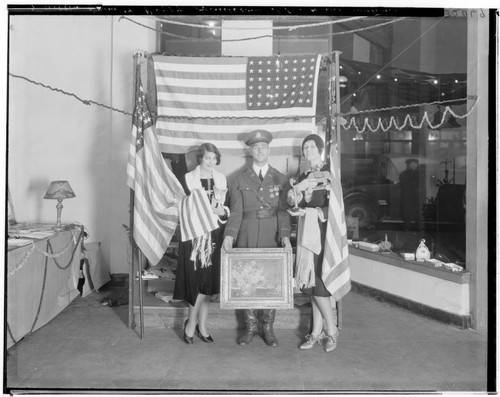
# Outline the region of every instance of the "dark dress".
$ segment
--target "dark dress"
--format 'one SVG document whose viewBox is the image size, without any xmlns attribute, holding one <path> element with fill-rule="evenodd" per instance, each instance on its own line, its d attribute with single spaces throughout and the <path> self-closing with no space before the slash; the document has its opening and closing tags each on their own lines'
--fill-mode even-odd
<svg viewBox="0 0 500 397">
<path fill-rule="evenodd" d="M 322 266 L 324 250 L 324 243 L 326 232 L 327 221 L 323 223 L 320 223 L 320 238 L 322 242 L 322 248 L 319 255 L 314 255 L 315 281 L 315 286 L 311 288 L 301 288 L 301 291 L 306 294 L 323 297 L 327 297 L 331 296 L 330 292 L 327 290 L 321 277 L 322 271 Z M 327 213 L 329 195 L 327 190 L 323 189 L 324 190 L 316 190 L 312 192 L 312 196 L 310 201 L 306 202 L 304 196 L 298 204 L 299 208 L 304 208 L 308 207 L 315 208 L 323 208 L 326 216 L 328 212 Z M 307 177 L 311 171 L 310 170 L 301 174 L 299 178 L 299 182 L 307 178 Z M 320 171 L 329 171 L 329 165 L 325 163 L 321 166 Z"/>
<path fill-rule="evenodd" d="M 211 259 L 213 265 L 202 268 L 198 259 L 195 270 L 194 262 L 190 260 L 192 248 L 192 240 L 180 242 L 173 298 L 186 301 L 194 306 L 199 293 L 206 295 L 212 295 L 220 293 L 220 250 L 222 243 L 223 230 L 224 226 L 220 224 L 219 228 L 211 232 L 212 242 L 214 248 Z M 208 179 L 201 179 L 202 187 L 208 191 Z M 210 178 L 210 186 L 214 186 L 214 181 Z M 209 199 L 212 199 L 211 194 Z"/>
</svg>

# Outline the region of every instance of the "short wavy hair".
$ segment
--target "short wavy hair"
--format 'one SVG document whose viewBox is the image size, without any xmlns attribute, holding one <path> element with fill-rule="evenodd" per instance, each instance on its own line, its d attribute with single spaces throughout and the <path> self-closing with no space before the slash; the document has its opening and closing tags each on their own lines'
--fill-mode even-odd
<svg viewBox="0 0 500 397">
<path fill-rule="evenodd" d="M 196 156 L 198 164 L 201 164 L 202 159 L 207 151 L 215 154 L 216 156 L 216 161 L 217 159 L 216 165 L 219 165 L 221 160 L 221 156 L 220 152 L 216 146 L 213 144 L 208 142 L 200 145 L 197 152 Z"/>
</svg>

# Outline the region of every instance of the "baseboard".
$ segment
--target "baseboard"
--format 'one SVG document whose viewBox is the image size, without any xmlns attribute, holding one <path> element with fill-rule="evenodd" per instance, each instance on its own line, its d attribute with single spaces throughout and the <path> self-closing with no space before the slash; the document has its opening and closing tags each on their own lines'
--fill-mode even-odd
<svg viewBox="0 0 500 397">
<path fill-rule="evenodd" d="M 432 319 L 457 326 L 463 329 L 471 328 L 471 319 L 470 315 L 463 316 L 438 309 L 391 294 L 357 282 L 351 281 L 351 285 L 352 291 L 363 295 L 372 297 L 379 301 L 386 302 Z"/>
</svg>

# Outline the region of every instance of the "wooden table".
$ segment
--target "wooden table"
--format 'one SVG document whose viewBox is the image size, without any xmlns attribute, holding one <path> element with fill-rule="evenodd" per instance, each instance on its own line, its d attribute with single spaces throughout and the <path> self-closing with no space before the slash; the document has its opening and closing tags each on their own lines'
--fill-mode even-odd
<svg viewBox="0 0 500 397">
<path fill-rule="evenodd" d="M 8 252 L 7 264 L 8 270 L 6 275 L 7 295 L 6 307 L 7 317 L 6 332 L 7 349 L 12 346 L 25 336 L 46 324 L 64 309 L 80 293 L 77 289 L 79 275 L 81 254 L 81 226 L 71 226 L 68 230 L 58 231 L 51 230 L 53 225 L 34 224 L 36 225 L 16 225 L 9 227 Z"/>
</svg>

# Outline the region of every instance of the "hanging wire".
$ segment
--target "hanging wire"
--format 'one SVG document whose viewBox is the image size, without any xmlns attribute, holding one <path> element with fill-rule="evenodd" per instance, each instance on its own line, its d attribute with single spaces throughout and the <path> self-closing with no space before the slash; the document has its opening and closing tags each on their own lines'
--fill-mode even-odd
<svg viewBox="0 0 500 397">
<path fill-rule="evenodd" d="M 120 21 L 124 19 L 147 29 L 155 31 L 159 34 L 185 40 L 195 40 L 198 42 L 233 42 L 254 40 L 264 38 L 279 38 L 300 39 L 324 37 L 349 34 L 361 31 L 375 29 L 407 19 L 407 17 L 403 17 L 393 20 L 374 25 L 338 32 L 333 32 L 320 34 L 300 35 L 276 35 L 268 34 L 243 38 L 229 39 L 207 38 L 201 38 L 185 36 L 163 31 L 162 29 L 158 29 L 136 21 L 125 16 L 121 16 L 119 20 Z M 216 28 L 203 25 L 204 28 L 211 29 Z"/>
<path fill-rule="evenodd" d="M 40 82 L 35 81 L 23 76 L 14 74 L 9 72 L 9 75 L 12 77 L 22 79 L 27 81 L 31 83 L 51 90 L 57 92 L 73 97 L 79 101 L 86 105 L 90 105 L 92 104 L 117 112 L 130 116 L 132 116 L 132 113 L 128 112 L 91 100 L 83 99 L 73 93 L 68 92 L 64 90 L 50 86 Z"/>
<path fill-rule="evenodd" d="M 358 17 L 352 17 L 336 20 L 305 24 L 290 26 L 275 26 L 268 28 L 274 31 L 275 30 L 290 30 L 290 31 L 302 28 L 316 27 L 319 26 L 331 25 L 339 23 L 343 23 L 355 20 L 366 19 L 366 16 L 362 16 Z M 154 19 L 162 23 L 174 24 L 175 25 L 194 27 L 213 30 L 221 30 L 226 28 L 219 26 L 209 26 L 202 24 L 197 24 L 178 21 L 171 20 L 167 20 L 156 17 Z M 259 27 L 252 28 L 250 27 L 232 27 L 228 29 L 237 30 L 260 30 L 263 28 Z"/>
</svg>

